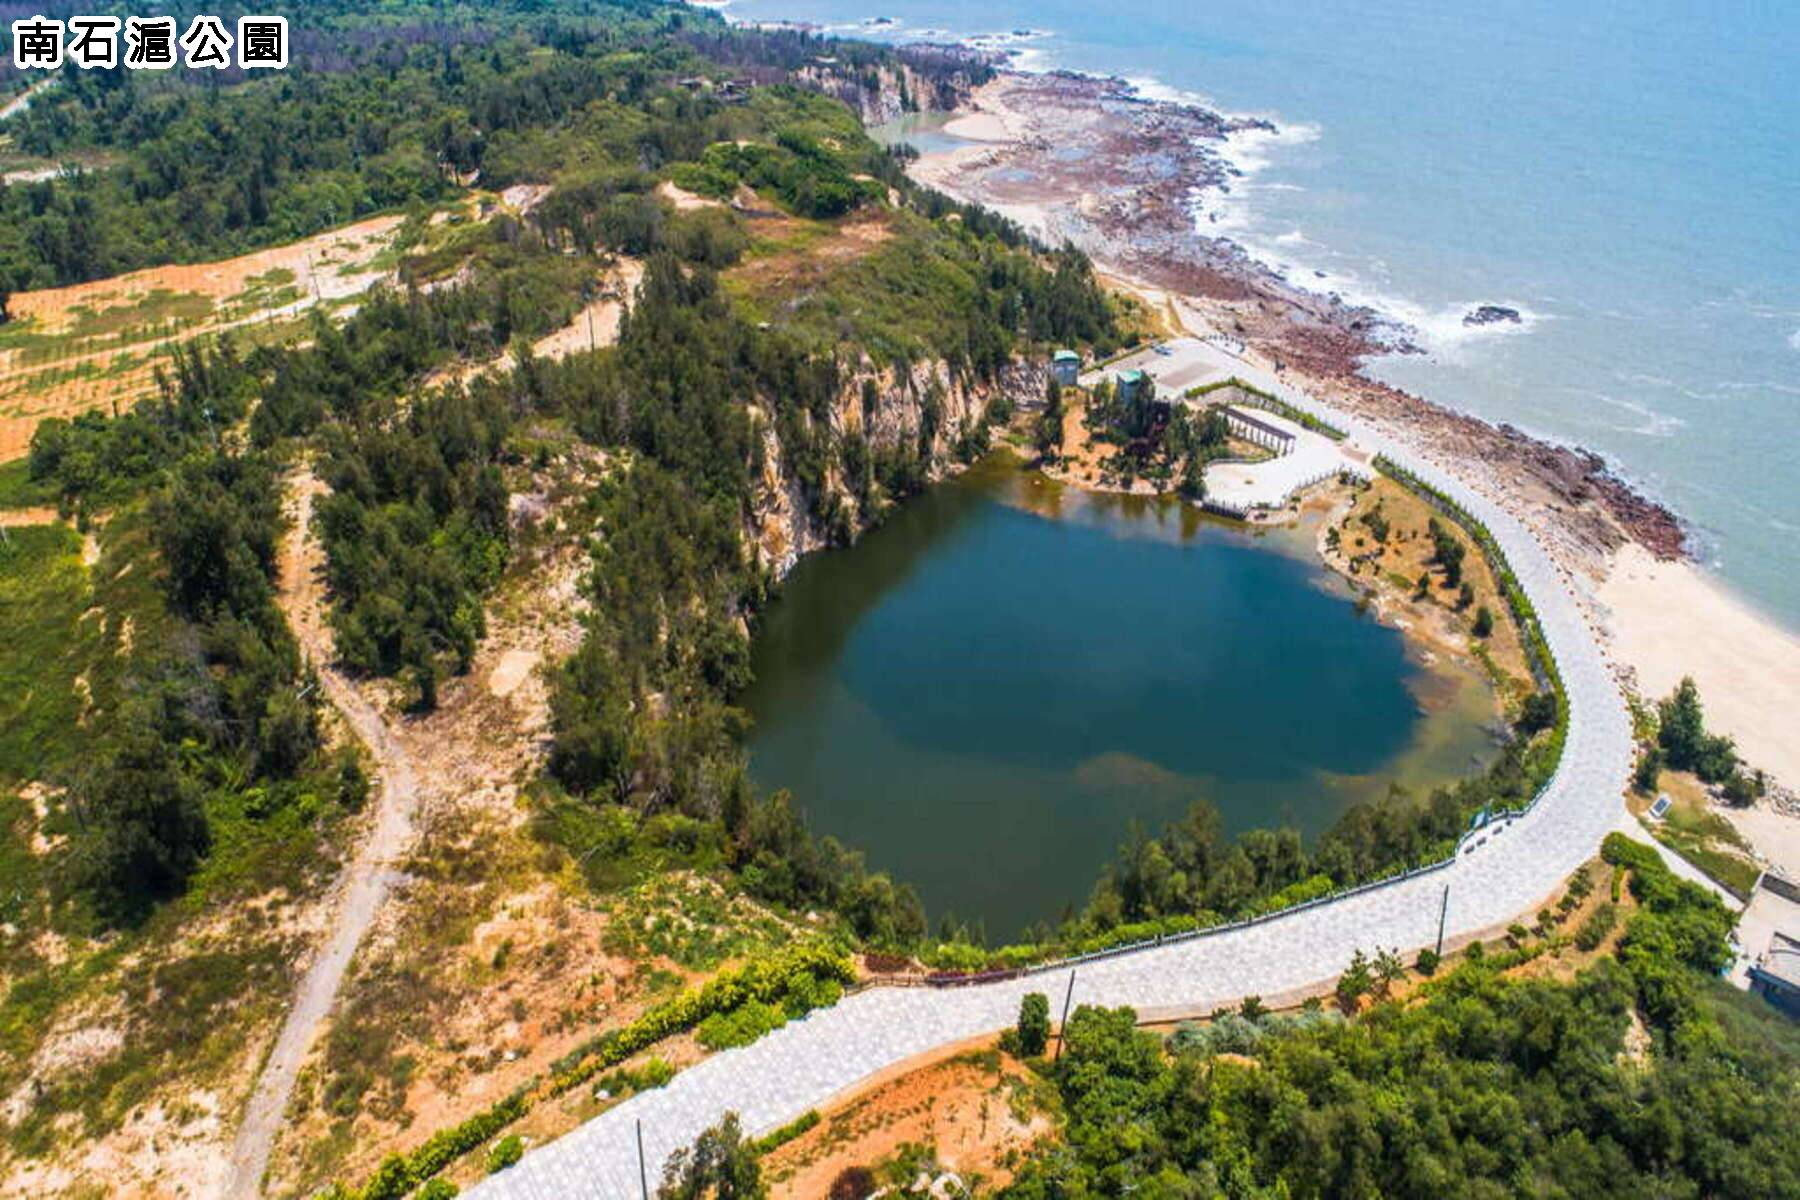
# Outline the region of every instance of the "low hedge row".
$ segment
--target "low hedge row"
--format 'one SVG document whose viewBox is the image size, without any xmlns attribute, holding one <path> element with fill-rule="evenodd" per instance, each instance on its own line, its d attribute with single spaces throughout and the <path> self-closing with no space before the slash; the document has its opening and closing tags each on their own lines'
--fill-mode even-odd
<svg viewBox="0 0 1800 1200">
<path fill-rule="evenodd" d="M 697 989 L 691 989 L 649 1010 L 629 1025 L 595 1037 L 554 1063 L 548 1094 L 559 1095 L 658 1041 L 691 1029 L 711 1015 L 732 1011 L 748 1001 L 779 1003 L 795 995 L 836 995 L 812 988 L 813 981 L 831 980 L 843 985 L 855 980 L 854 965 L 846 954 L 830 946 L 817 942 L 788 947 L 769 959 L 756 961 L 722 972 Z"/>
<path fill-rule="evenodd" d="M 1235 388 L 1253 398 L 1253 406 L 1265 408 L 1314 432 L 1320 433 L 1334 441 L 1345 441 L 1346 433 L 1310 412 L 1295 406 L 1258 387 L 1233 376 L 1223 380 L 1218 380 L 1189 389 L 1184 395 L 1189 398 L 1197 398 L 1225 388 Z"/>
<path fill-rule="evenodd" d="M 360 1189 L 334 1184 L 321 1200 L 398 1200 L 526 1114 L 537 1100 L 558 1095 L 659 1041 L 692 1028 L 708 1016 L 730 1011 L 750 1001 L 781 1003 L 791 1015 L 835 1000 L 856 975 L 850 957 L 825 944 L 810 943 L 786 948 L 773 957 L 744 964 L 649 1010 L 631 1025 L 598 1036 L 554 1064 L 553 1073 L 541 1089 L 535 1079 L 496 1104 L 453 1127 L 437 1132 L 410 1153 L 390 1155 Z"/>
<path fill-rule="evenodd" d="M 448 1129 L 438 1131 L 411 1153 L 390 1155 L 360 1189 L 351 1190 L 336 1184 L 326 1195 L 326 1200 L 399 1200 L 459 1157 L 480 1146 L 501 1129 L 525 1115 L 532 1107 L 532 1085 L 528 1084 L 489 1108 Z"/>
<path fill-rule="evenodd" d="M 798 1118 L 766 1135 L 754 1143 L 754 1150 L 759 1155 L 766 1155 L 807 1132 L 819 1124 L 821 1120 L 820 1114 L 815 1110 L 809 1110 Z"/>
</svg>

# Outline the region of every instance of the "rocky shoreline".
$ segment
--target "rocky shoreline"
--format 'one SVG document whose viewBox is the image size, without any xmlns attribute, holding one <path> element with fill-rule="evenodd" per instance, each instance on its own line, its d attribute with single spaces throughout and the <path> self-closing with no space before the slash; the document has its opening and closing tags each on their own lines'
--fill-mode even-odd
<svg viewBox="0 0 1800 1200">
<path fill-rule="evenodd" d="M 981 140 L 947 153 L 925 155 L 912 167 L 917 178 L 952 195 L 1000 210 L 1054 244 L 1068 241 L 1179 324 L 1207 328 L 1240 341 L 1247 352 L 1309 390 L 1413 443 L 1424 453 L 1473 468 L 1538 529 L 1568 565 L 1595 573 L 1625 541 L 1637 542 L 1660 559 L 1681 558 L 1686 551 L 1686 535 L 1674 513 L 1638 492 L 1591 451 L 1545 441 L 1505 424 L 1493 424 L 1370 379 L 1362 368 L 1375 355 L 1416 350 L 1408 329 L 1375 311 L 1299 286 L 1257 262 L 1229 238 L 1204 232 L 1213 204 L 1243 173 L 1231 160 L 1233 136 L 1279 132 L 1266 120 L 1228 117 L 1195 105 L 1145 98 L 1127 81 L 1063 72 L 1032 74 L 1004 71 L 974 93 L 947 131 Z M 1510 320 L 1501 305 L 1476 310 L 1483 322 Z"/>
</svg>

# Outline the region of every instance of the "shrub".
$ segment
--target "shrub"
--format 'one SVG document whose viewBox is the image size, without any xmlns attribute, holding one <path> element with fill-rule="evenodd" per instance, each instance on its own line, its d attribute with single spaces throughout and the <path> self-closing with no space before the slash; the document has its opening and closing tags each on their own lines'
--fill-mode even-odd
<svg viewBox="0 0 1800 1200">
<path fill-rule="evenodd" d="M 1354 952 L 1350 965 L 1336 985 L 1336 997 L 1341 1007 L 1346 1011 L 1354 1011 L 1360 998 L 1373 989 L 1373 978 L 1370 964 L 1365 954 L 1359 949 Z"/>
<path fill-rule="evenodd" d="M 411 1153 L 390 1155 L 361 1189 L 349 1194 L 357 1200 L 399 1200 L 454 1160 L 485 1142 L 501 1129 L 524 1115 L 532 1107 L 528 1089 L 522 1089 L 487 1109 L 449 1129 L 439 1131 Z"/>
<path fill-rule="evenodd" d="M 814 942 L 786 948 L 777 955 L 722 972 L 697 989 L 691 989 L 647 1011 L 628 1026 L 607 1032 L 587 1042 L 554 1064 L 549 1094 L 561 1094 L 664 1038 L 694 1028 L 712 1014 L 729 1012 L 753 1000 L 767 1005 L 807 988 L 801 977 L 829 980 L 841 985 L 855 979 L 851 959 L 826 944 Z"/>
<path fill-rule="evenodd" d="M 1023 1057 L 1036 1057 L 1042 1055 L 1047 1047 L 1050 1031 L 1049 1003 L 1047 996 L 1042 993 L 1032 992 L 1021 999 L 1015 1034 L 1013 1052 Z"/>
<path fill-rule="evenodd" d="M 798 1118 L 776 1129 L 754 1143 L 757 1155 L 767 1155 L 787 1143 L 794 1140 L 818 1125 L 822 1119 L 817 1110 L 809 1110 Z"/>
<path fill-rule="evenodd" d="M 452 1183 L 443 1179 L 431 1179 L 426 1182 L 417 1194 L 417 1200 L 451 1200 L 458 1195 L 458 1188 Z"/>
<path fill-rule="evenodd" d="M 702 1045 L 711 1050 L 721 1050 L 750 1044 L 786 1023 L 787 1017 L 783 1009 L 752 999 L 733 1010 L 713 1014 L 702 1021 L 697 1028 L 697 1038 Z"/>
<path fill-rule="evenodd" d="M 660 1057 L 651 1057 L 635 1070 L 618 1070 L 603 1076 L 596 1085 L 596 1093 L 603 1091 L 614 1097 L 625 1095 L 629 1093 L 655 1089 L 666 1085 L 677 1073 L 676 1068 Z"/>
<path fill-rule="evenodd" d="M 879 1189 L 877 1178 L 868 1167 L 854 1166 L 842 1170 L 832 1182 L 828 1195 L 828 1200 L 865 1200 Z"/>
<path fill-rule="evenodd" d="M 504 1170 L 516 1164 L 524 1154 L 523 1140 L 516 1134 L 509 1134 L 496 1142 L 490 1149 L 486 1159 L 486 1167 L 490 1174 Z"/>
<path fill-rule="evenodd" d="M 1575 935 L 1574 943 L 1578 949 L 1584 952 L 1592 952 L 1603 942 L 1616 925 L 1618 911 L 1615 905 L 1608 903 L 1598 907 L 1582 925 Z"/>
<path fill-rule="evenodd" d="M 1415 961 L 1415 966 L 1419 973 L 1426 976 L 1430 976 L 1434 974 L 1441 962 L 1441 956 L 1434 949 L 1426 948 L 1420 950 Z"/>
</svg>

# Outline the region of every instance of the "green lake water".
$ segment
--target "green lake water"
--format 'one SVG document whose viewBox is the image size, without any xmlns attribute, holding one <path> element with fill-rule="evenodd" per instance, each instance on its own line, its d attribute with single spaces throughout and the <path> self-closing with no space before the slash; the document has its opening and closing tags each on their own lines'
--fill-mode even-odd
<svg viewBox="0 0 1800 1200">
<path fill-rule="evenodd" d="M 1291 822 L 1311 839 L 1350 804 L 1385 793 L 1393 781 L 1419 791 L 1477 769 L 1493 754 L 1491 693 L 1476 672 L 1413 662 L 1400 635 L 1360 612 L 1348 587 L 1316 561 L 1312 527 L 1256 532 L 1214 520 L 1174 501 L 1097 496 L 1054 484 L 1002 453 L 906 505 L 852 548 L 812 556 L 795 568 L 753 643 L 751 771 L 760 787 L 789 789 L 816 829 L 864 851 L 872 865 L 918 887 L 932 921 L 949 912 L 1003 939 L 1082 902 L 1134 820 L 1153 832 L 1202 797 L 1218 805 L 1231 832 Z"/>
</svg>

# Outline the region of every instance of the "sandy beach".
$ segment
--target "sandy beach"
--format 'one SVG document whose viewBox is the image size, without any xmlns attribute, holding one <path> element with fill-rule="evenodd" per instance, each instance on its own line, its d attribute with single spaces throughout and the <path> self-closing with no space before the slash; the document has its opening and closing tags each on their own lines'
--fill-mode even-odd
<svg viewBox="0 0 1800 1200">
<path fill-rule="evenodd" d="M 1795 735 L 1800 716 L 1800 639 L 1732 594 L 1721 582 L 1690 561 L 1659 561 L 1633 542 L 1616 552 L 1609 573 L 1594 593 L 1612 650 L 1633 672 L 1639 694 L 1656 699 L 1671 693 L 1684 675 L 1694 677 L 1711 727 L 1735 738 L 1745 759 L 1791 789 L 1800 789 L 1800 738 Z"/>
</svg>

